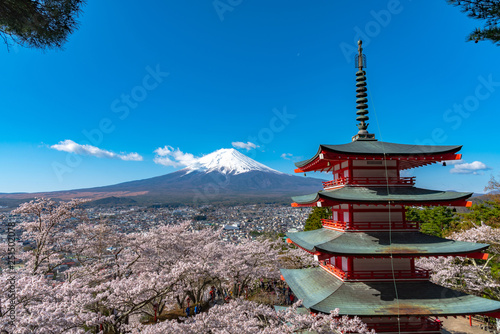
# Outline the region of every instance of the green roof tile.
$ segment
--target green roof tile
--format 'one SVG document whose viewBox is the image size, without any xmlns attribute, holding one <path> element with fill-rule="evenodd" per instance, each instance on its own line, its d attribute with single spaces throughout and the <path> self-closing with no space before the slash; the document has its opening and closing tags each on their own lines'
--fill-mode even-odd
<svg viewBox="0 0 500 334">
<path fill-rule="evenodd" d="M 446 255 L 463 254 L 480 251 L 485 249 L 490 245 L 484 244 L 451 240 L 428 235 L 418 232 L 341 232 L 323 228 L 311 231 L 292 233 L 286 235 L 296 244 L 312 252 L 319 251 L 332 254 L 342 255 L 367 256 L 386 255 L 390 254 L 397 255 Z"/>
<path fill-rule="evenodd" d="M 321 268 L 311 268 L 305 269 L 281 270 L 282 275 L 296 296 L 303 301 L 304 306 L 318 312 L 328 313 L 338 307 L 341 315 L 353 315 L 370 317 L 377 316 L 427 316 L 432 315 L 436 316 L 478 314 L 482 314 L 500 310 L 500 302 L 471 295 L 439 286 L 430 282 L 397 282 L 397 299 L 394 282 L 343 282 Z"/>
<path fill-rule="evenodd" d="M 311 204 L 322 198 L 344 203 L 353 202 L 386 202 L 391 201 L 396 202 L 409 203 L 413 202 L 416 203 L 438 201 L 438 202 L 465 199 L 473 195 L 472 193 L 460 192 L 454 192 L 431 190 L 412 187 L 369 187 L 345 186 L 340 188 L 332 190 L 323 190 L 313 194 L 292 197 L 293 201 L 299 204 Z"/>
<path fill-rule="evenodd" d="M 365 155 L 381 155 L 404 156 L 435 155 L 458 152 L 462 146 L 442 146 L 420 145 L 415 145 L 401 144 L 377 141 L 354 141 L 346 144 L 334 145 L 320 145 L 318 152 L 310 159 L 295 163 L 296 166 L 300 168 L 317 158 L 321 151 L 325 151 L 342 154 Z"/>
<path fill-rule="evenodd" d="M 281 272 L 289 286 L 297 297 L 303 301 L 303 305 L 308 308 L 322 301 L 343 285 L 343 281 L 336 279 L 331 279 L 335 277 L 320 268 L 308 268 L 310 269 L 292 270 L 288 270 L 282 269 Z"/>
</svg>

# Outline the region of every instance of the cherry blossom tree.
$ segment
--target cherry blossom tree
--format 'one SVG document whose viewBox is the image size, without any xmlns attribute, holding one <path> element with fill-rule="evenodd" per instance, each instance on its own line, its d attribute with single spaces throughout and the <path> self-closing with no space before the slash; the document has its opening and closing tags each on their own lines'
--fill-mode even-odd
<svg viewBox="0 0 500 334">
<path fill-rule="evenodd" d="M 76 199 L 66 202 L 58 203 L 52 200 L 43 198 L 38 198 L 34 200 L 23 204 L 11 213 L 15 214 L 19 214 L 27 219 L 17 226 L 24 231 L 21 238 L 22 241 L 31 240 L 35 242 L 35 248 L 31 251 L 19 255 L 25 255 L 25 268 L 31 270 L 31 274 L 45 274 L 53 272 L 56 268 L 62 264 L 61 256 L 67 249 L 66 239 L 64 237 L 65 231 L 70 225 L 69 219 L 85 219 L 84 213 L 78 206 L 88 201 L 84 200 Z"/>
<path fill-rule="evenodd" d="M 487 261 L 481 263 L 471 258 L 455 257 L 422 258 L 417 261 L 418 266 L 432 271 L 431 280 L 436 283 L 443 286 L 460 290 L 471 294 L 480 295 L 486 295 L 493 299 L 500 299 L 500 283 L 491 275 L 491 269 L 488 265 L 493 258 L 499 254 L 500 250 L 500 229 L 496 229 L 483 223 L 468 230 L 452 233 L 449 238 L 454 240 L 461 241 L 485 243 L 491 244 L 489 249 L 490 255 Z"/>
<path fill-rule="evenodd" d="M 66 230 L 74 224 L 86 220 L 85 213 L 78 207 L 86 200 L 76 200 L 58 203 L 48 199 L 39 198 L 29 203 L 25 203 L 11 213 L 21 215 L 26 219 L 16 227 L 22 229 L 21 241 L 33 241 L 35 244 L 33 249 L 23 252 L 16 250 L 15 257 L 24 261 L 24 267 L 16 271 L 12 278 L 5 266 L 2 266 L 2 273 L 0 277 L 0 299 L 1 309 L 5 310 L 13 300 L 17 318 L 13 321 L 9 321 L 8 315 L 4 312 L 0 314 L 0 323 L 3 323 L 4 329 L 11 333 L 51 333 L 58 332 L 73 333 L 82 332 L 82 324 L 90 320 L 85 314 L 78 314 L 81 305 L 85 305 L 81 291 L 86 285 L 65 283 L 55 285 L 55 281 L 49 281 L 45 275 L 56 271 L 64 262 L 64 256 L 68 251 L 69 244 L 65 238 Z M 15 299 L 8 299 L 9 294 L 7 290 L 9 278 L 13 280 L 15 287 Z M 0 252 L 3 258 L 7 249 L 2 245 Z M 72 298 L 78 294 L 80 298 Z"/>
<path fill-rule="evenodd" d="M 227 287 L 232 290 L 233 296 L 238 297 L 242 295 L 244 290 L 260 279 L 268 279 L 275 280 L 279 279 L 278 252 L 278 248 L 275 242 L 265 239 L 258 241 L 246 240 L 237 245 L 233 244 L 224 244 L 224 265 L 222 269 L 221 276 L 225 282 Z"/>
<path fill-rule="evenodd" d="M 134 334 L 184 333 L 188 334 L 209 333 L 214 334 L 239 333 L 287 334 L 311 331 L 319 334 L 362 333 L 374 333 L 357 317 L 350 318 L 345 316 L 338 316 L 338 310 L 333 310 L 330 314 L 318 315 L 306 314 L 296 311 L 302 305 L 300 301 L 285 311 L 275 311 L 271 307 L 240 299 L 236 299 L 227 304 L 215 306 L 208 311 L 188 318 L 180 322 L 174 321 L 167 321 L 152 325 L 134 325 L 129 327 Z"/>
<path fill-rule="evenodd" d="M 305 251 L 290 243 L 287 243 L 286 246 L 282 252 L 280 252 L 279 258 L 280 268 L 291 269 L 298 269 L 316 266 L 318 265 L 318 263 L 313 256 L 304 256 L 304 252 Z M 281 248 L 284 247 L 280 244 Z"/>
<path fill-rule="evenodd" d="M 276 281 L 279 277 L 278 269 L 284 262 L 289 267 L 308 266 L 310 262 L 300 261 L 297 251 L 280 241 L 260 240 L 256 241 L 244 240 L 238 244 L 227 243 L 221 240 L 219 231 L 211 229 L 193 230 L 188 222 L 180 222 L 176 225 L 160 225 L 143 232 L 126 234 L 102 220 L 89 220 L 84 210 L 78 207 L 84 200 L 57 203 L 47 199 L 37 199 L 19 206 L 13 213 L 24 216 L 24 221 L 18 226 L 23 230 L 22 240 L 35 241 L 34 248 L 18 253 L 25 266 L 15 272 L 16 294 L 15 304 L 16 322 L 8 322 L 7 274 L 0 274 L 0 322 L 9 333 L 128 333 L 138 331 L 159 333 L 182 332 L 203 333 L 242 332 L 283 333 L 310 328 L 334 330 L 342 324 L 358 324 L 347 318 L 340 323 L 336 314 L 315 317 L 299 315 L 291 310 L 283 315 L 266 306 L 237 299 L 230 304 L 212 307 L 209 312 L 177 322 L 165 322 L 152 325 L 132 324 L 130 318 L 150 319 L 168 309 L 184 308 L 187 296 L 194 303 L 206 303 L 205 293 L 214 285 L 227 291 L 232 290 L 234 298 L 242 295 L 243 287 L 250 286 L 262 278 Z M 77 264 L 64 272 L 63 265 L 69 257 Z M 51 279 L 47 274 L 62 271 L 57 280 Z M 6 245 L 0 245 L 0 255 L 5 255 Z"/>
</svg>

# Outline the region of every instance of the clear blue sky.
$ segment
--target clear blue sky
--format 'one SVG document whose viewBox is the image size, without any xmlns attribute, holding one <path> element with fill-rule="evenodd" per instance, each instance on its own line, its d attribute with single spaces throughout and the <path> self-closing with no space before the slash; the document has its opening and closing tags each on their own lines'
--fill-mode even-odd
<svg viewBox="0 0 500 334">
<path fill-rule="evenodd" d="M 355 70 L 351 51 L 360 35 L 364 39 L 369 90 L 370 131 L 380 140 L 411 144 L 464 145 L 461 168 L 434 166 L 414 170 L 420 187 L 481 192 L 490 176 L 499 174 L 500 156 L 497 147 L 500 136 L 497 123 L 500 100 L 500 48 L 489 42 L 465 43 L 466 35 L 481 22 L 466 17 L 443 0 L 402 1 L 275 1 L 253 0 L 187 1 L 122 1 L 89 1 L 84 8 L 79 29 L 72 35 L 62 51 L 40 51 L 15 47 L 9 51 L 3 45 L 0 49 L 0 89 L 2 97 L 0 131 L 0 192 L 29 192 L 70 189 L 103 185 L 162 175 L 182 168 L 182 162 L 230 146 L 235 142 L 252 143 L 258 148 L 239 150 L 260 162 L 284 172 L 293 173 L 293 161 L 309 158 L 316 152 L 318 145 L 347 143 L 357 131 L 355 124 Z M 154 162 L 159 152 L 167 159 L 157 161 L 172 161 L 171 167 Z M 153 152 L 166 146 L 174 149 L 174 155 L 165 155 L 169 149 Z"/>
</svg>

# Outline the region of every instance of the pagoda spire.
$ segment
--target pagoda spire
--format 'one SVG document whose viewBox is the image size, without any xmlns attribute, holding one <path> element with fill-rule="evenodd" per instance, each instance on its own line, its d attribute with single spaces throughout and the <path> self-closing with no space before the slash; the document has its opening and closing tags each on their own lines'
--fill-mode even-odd
<svg viewBox="0 0 500 334">
<path fill-rule="evenodd" d="M 357 115 L 356 120 L 360 122 L 357 126 L 359 130 L 357 134 L 352 139 L 353 141 L 360 140 L 376 140 L 373 134 L 369 134 L 367 130 L 369 124 L 365 122 L 370 118 L 367 115 L 368 113 L 366 80 L 366 73 L 363 69 L 366 65 L 366 56 L 362 53 L 363 49 L 362 46 L 362 42 L 360 39 L 358 42 L 358 55 L 356 55 L 355 60 L 358 70 L 356 73 L 356 95 L 357 99 L 356 101 L 357 105 L 356 108 L 358 109 L 356 113 Z"/>
</svg>

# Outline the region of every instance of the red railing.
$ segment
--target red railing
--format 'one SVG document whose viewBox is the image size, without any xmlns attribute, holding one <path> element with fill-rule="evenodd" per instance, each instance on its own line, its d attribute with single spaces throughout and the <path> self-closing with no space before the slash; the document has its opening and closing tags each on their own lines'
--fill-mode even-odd
<svg viewBox="0 0 500 334">
<path fill-rule="evenodd" d="M 345 230 L 357 231 L 366 230 L 419 230 L 419 222 L 415 221 L 407 221 L 391 222 L 390 224 L 387 222 L 347 222 L 337 221 L 329 219 L 321 219 L 322 223 L 324 227 Z"/>
<path fill-rule="evenodd" d="M 392 271 L 358 271 L 348 272 L 346 276 L 347 279 L 360 280 L 367 280 L 390 279 L 394 278 L 399 279 L 429 279 L 430 275 L 429 271 L 424 269 L 417 268 L 414 270 L 394 270 L 394 274 Z"/>
<path fill-rule="evenodd" d="M 322 182 L 325 189 L 332 187 L 343 185 L 387 185 L 385 184 L 394 185 L 407 185 L 411 186 L 415 184 L 415 177 L 361 177 L 343 177 L 330 181 Z"/>
<path fill-rule="evenodd" d="M 328 227 L 332 228 L 346 230 L 347 228 L 347 224 L 349 224 L 345 222 L 328 219 L 321 219 L 323 227 Z"/>
<path fill-rule="evenodd" d="M 334 266 L 326 261 L 322 261 L 324 262 L 320 262 L 320 266 L 331 273 L 339 277 L 344 280 L 386 280 L 395 278 L 396 279 L 429 279 L 430 275 L 430 271 L 424 269 L 418 268 L 413 269 L 415 270 L 405 270 L 385 271 L 356 271 L 346 272 Z"/>
<path fill-rule="evenodd" d="M 345 185 L 348 179 L 343 177 L 344 178 L 334 179 L 336 180 L 322 182 L 325 189 L 331 187 L 342 185 Z"/>
<path fill-rule="evenodd" d="M 343 280 L 346 278 L 346 273 L 340 269 L 328 263 L 324 262 L 320 262 L 320 266 L 324 269 L 333 274 L 337 276 Z"/>
<path fill-rule="evenodd" d="M 409 322 L 400 322 L 398 327 L 398 323 L 366 323 L 370 330 L 371 329 L 375 330 L 375 332 L 416 332 L 414 331 L 423 332 L 436 332 L 440 333 L 441 327 L 441 322 L 429 319 L 422 319 L 421 323 L 417 321 Z"/>
</svg>

